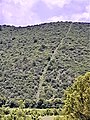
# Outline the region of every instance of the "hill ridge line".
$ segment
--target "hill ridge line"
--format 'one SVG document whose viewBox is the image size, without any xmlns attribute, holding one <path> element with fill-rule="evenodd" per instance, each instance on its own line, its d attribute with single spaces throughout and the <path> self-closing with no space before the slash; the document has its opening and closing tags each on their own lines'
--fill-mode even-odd
<svg viewBox="0 0 90 120">
<path fill-rule="evenodd" d="M 41 76 L 40 77 L 40 81 L 38 90 L 36 96 L 37 101 L 39 101 L 40 92 L 42 88 L 42 85 L 44 80 L 44 76 L 46 73 L 50 63 L 55 57 L 55 53 L 56 54 L 59 47 L 62 46 L 63 42 L 64 39 L 68 37 L 67 36 L 69 33 L 71 29 L 73 23 L 71 23 L 65 37 L 62 38 L 60 43 L 58 45 L 54 51 L 54 52 L 51 57 L 50 61 L 49 61 L 44 69 L 44 70 Z"/>
</svg>

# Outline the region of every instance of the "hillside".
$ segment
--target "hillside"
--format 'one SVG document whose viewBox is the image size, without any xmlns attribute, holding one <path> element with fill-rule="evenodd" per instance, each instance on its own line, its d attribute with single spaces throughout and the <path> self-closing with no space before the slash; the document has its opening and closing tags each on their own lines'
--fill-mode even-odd
<svg viewBox="0 0 90 120">
<path fill-rule="evenodd" d="M 20 99 L 18 98 L 32 100 L 38 101 L 41 98 L 46 100 L 50 100 L 59 98 L 61 99 L 62 98 L 64 89 L 71 85 L 74 79 L 74 77 L 76 77 L 81 74 L 83 74 L 90 70 L 90 23 L 82 23 L 62 22 L 58 22 L 54 23 L 46 23 L 38 25 L 23 27 L 5 26 L 7 25 L 0 26 L 0 93 L 8 99 Z M 55 104 L 54 108 L 57 105 Z"/>
</svg>

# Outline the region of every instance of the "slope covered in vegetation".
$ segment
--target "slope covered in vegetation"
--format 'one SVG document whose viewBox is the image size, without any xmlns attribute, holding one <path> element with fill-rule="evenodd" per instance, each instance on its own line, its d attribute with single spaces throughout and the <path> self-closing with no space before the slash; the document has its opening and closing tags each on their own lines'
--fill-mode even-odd
<svg viewBox="0 0 90 120">
<path fill-rule="evenodd" d="M 55 100 L 59 102 L 59 105 L 63 103 L 58 100 L 62 98 L 64 89 L 65 89 L 72 84 L 73 80 L 73 78 L 90 70 L 90 23 L 80 23 L 62 22 L 58 22 L 56 23 L 47 23 L 39 25 L 23 27 L 5 26 L 7 25 L 0 26 L 0 94 L 5 96 L 8 100 L 6 104 L 10 103 L 9 99 L 14 100 L 19 99 L 23 99 L 29 101 L 34 101 L 33 107 L 35 107 L 35 101 L 41 99 L 43 100 L 38 103 L 42 105 L 44 100 L 46 100 L 46 104 L 44 101 L 44 107 L 48 105 L 56 108 L 57 104 Z M 53 105 L 48 102 L 49 101 L 54 101 Z"/>
</svg>

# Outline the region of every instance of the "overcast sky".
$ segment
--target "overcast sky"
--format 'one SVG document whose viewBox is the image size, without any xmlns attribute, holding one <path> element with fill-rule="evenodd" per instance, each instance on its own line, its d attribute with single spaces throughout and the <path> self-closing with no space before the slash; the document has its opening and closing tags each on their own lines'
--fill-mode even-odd
<svg viewBox="0 0 90 120">
<path fill-rule="evenodd" d="M 90 0 L 0 0 L 0 24 L 6 24 L 19 26 L 23 26 L 35 24 L 39 24 L 44 22 L 59 21 L 75 21 L 90 22 Z"/>
</svg>

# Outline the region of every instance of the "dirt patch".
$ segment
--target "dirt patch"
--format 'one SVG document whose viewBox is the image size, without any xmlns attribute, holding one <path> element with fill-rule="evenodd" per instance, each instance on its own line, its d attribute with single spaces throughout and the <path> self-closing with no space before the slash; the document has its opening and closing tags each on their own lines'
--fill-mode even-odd
<svg viewBox="0 0 90 120">
<path fill-rule="evenodd" d="M 42 120 L 54 120 L 54 116 L 45 116 L 40 119 Z"/>
</svg>

